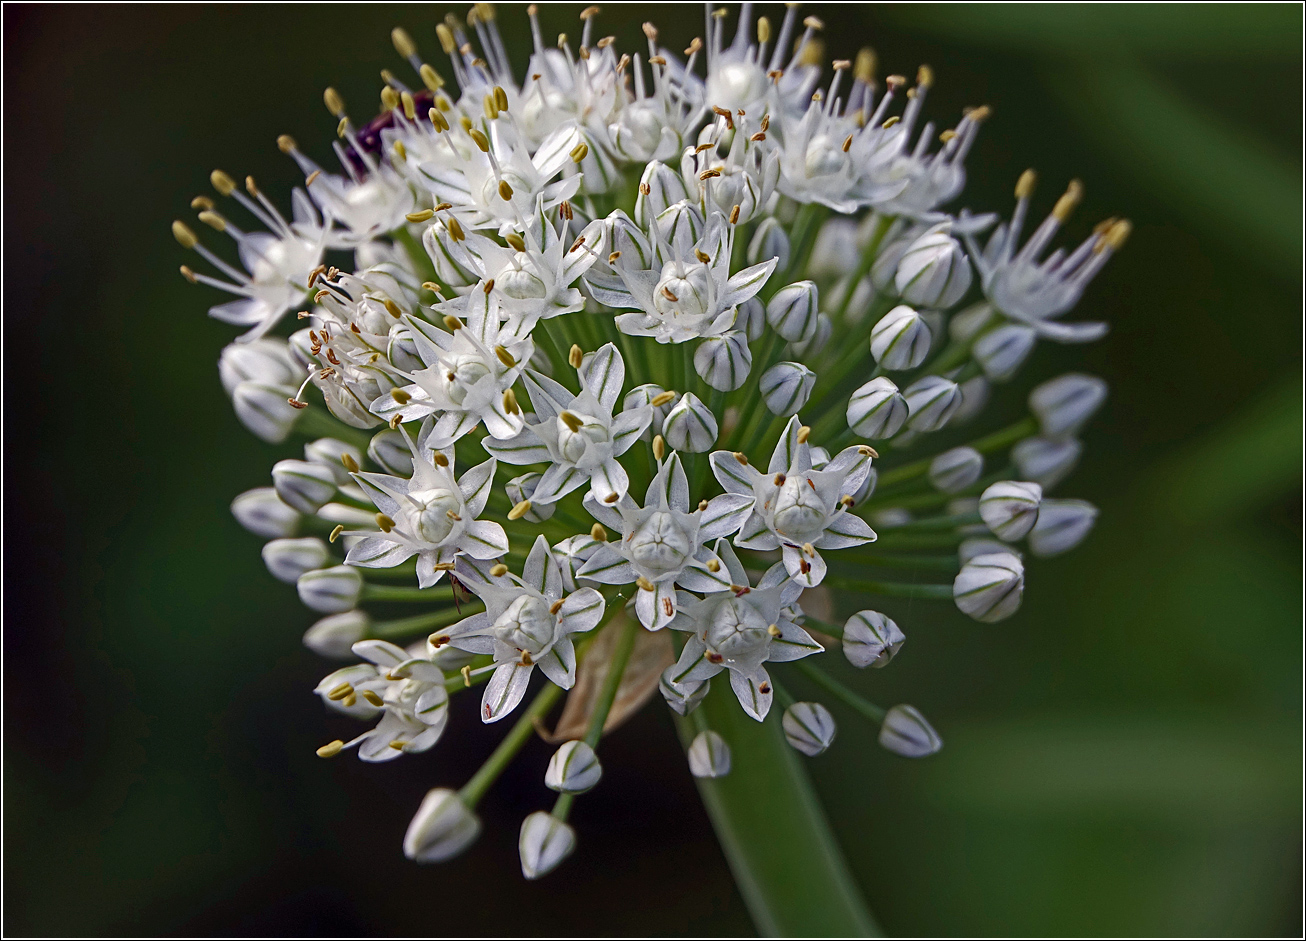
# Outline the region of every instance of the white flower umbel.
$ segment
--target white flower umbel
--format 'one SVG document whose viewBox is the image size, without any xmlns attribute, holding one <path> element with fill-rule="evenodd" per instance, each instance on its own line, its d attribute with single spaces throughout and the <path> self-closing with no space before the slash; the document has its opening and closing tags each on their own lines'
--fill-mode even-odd
<svg viewBox="0 0 1306 941">
<path fill-rule="evenodd" d="M 811 450 L 797 415 L 788 423 L 772 455 L 765 475 L 749 463 L 743 454 L 719 451 L 710 455 L 714 474 L 727 493 L 745 498 L 750 511 L 734 543 L 741 548 L 762 551 L 782 549 L 784 566 L 791 578 L 804 587 L 814 587 L 822 581 L 827 567 L 819 551 L 845 548 L 873 541 L 877 537 L 865 521 L 849 512 L 854 496 L 870 471 L 871 448 L 856 445 L 843 450 L 819 470 L 813 470 Z"/>
<path fill-rule="evenodd" d="M 566 595 L 561 570 L 544 537 L 539 535 L 525 561 L 521 577 L 504 574 L 470 560 L 461 561 L 456 572 L 461 584 L 484 601 L 487 610 L 467 618 L 431 639 L 433 644 L 449 643 L 458 649 L 494 656 L 495 671 L 482 697 L 481 718 L 486 723 L 498 721 L 514 710 L 525 693 L 532 672 L 537 665 L 552 682 L 564 689 L 571 689 L 576 680 L 576 655 L 571 635 L 590 631 L 599 623 L 605 608 L 603 596 L 593 588 L 581 588 Z"/>
<path fill-rule="evenodd" d="M 364 537 L 351 548 L 346 558 L 348 564 L 365 568 L 391 568 L 417 555 L 416 570 L 420 588 L 432 587 L 461 555 L 481 560 L 497 559 L 508 552 L 508 540 L 501 523 L 478 519 L 489 497 L 496 466 L 494 457 L 454 478 L 452 448 L 433 451 L 409 441 L 413 456 L 414 473 L 410 480 L 371 472 L 359 472 L 352 475 L 379 511 L 376 522 L 381 531 L 354 531 L 347 534 Z"/>
<path fill-rule="evenodd" d="M 669 623 L 672 629 L 691 632 L 668 681 L 673 687 L 701 683 L 728 669 L 732 688 L 746 713 L 759 721 L 766 717 L 775 692 L 763 663 L 790 661 L 821 652 L 825 649 L 788 617 L 785 610 L 796 601 L 803 587 L 789 578 L 781 565 L 771 567 L 756 587 L 750 587 L 748 575 L 728 542 L 723 539 L 716 544 L 716 552 L 725 565 L 731 583 L 728 591 L 708 594 L 701 599 L 682 592 L 677 616 Z"/>
<path fill-rule="evenodd" d="M 428 659 L 412 657 L 402 648 L 383 640 L 364 640 L 353 644 L 353 653 L 368 662 L 332 672 L 320 682 L 315 691 L 329 707 L 366 721 L 382 716 L 376 727 L 345 744 L 344 748 L 357 747 L 360 759 L 371 762 L 389 761 L 405 754 L 426 751 L 438 741 L 446 725 L 448 700 L 443 670 Z"/>
<path fill-rule="evenodd" d="M 635 607 L 640 624 L 653 631 L 668 625 L 676 615 L 678 599 L 677 587 L 706 594 L 730 589 L 731 578 L 716 553 L 704 546 L 739 529 L 752 501 L 735 493 L 722 494 L 690 510 L 689 485 L 678 454 L 673 452 L 660 466 L 646 494 L 643 508 L 627 494 L 613 506 L 602 503 L 591 494 L 585 500 L 586 509 L 602 524 L 622 535 L 619 540 L 600 545 L 576 575 L 599 583 L 622 585 L 636 582 Z"/>
<path fill-rule="evenodd" d="M 588 482 L 597 500 L 611 505 L 624 495 L 629 485 L 628 473 L 617 459 L 631 448 L 648 426 L 652 416 L 649 406 L 628 408 L 614 416 L 613 410 L 619 401 L 625 378 L 625 362 L 612 344 L 605 344 L 577 370 L 582 391 L 574 394 L 561 384 L 529 368 L 524 379 L 535 413 L 535 421 L 527 424 L 520 434 L 503 441 L 485 441 L 486 450 L 508 464 L 550 463 L 533 495 L 532 503 L 552 503 Z"/>
</svg>

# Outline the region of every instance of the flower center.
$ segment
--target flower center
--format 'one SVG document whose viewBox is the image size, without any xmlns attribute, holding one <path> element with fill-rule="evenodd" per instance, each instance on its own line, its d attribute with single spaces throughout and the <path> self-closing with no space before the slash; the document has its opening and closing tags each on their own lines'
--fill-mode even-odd
<svg viewBox="0 0 1306 941">
<path fill-rule="evenodd" d="M 526 253 L 518 252 L 508 267 L 501 273 L 496 281 L 506 296 L 516 299 L 525 299 L 544 298 L 547 294 L 547 289 L 543 281 L 529 268 L 530 262 Z"/>
<path fill-rule="evenodd" d="M 664 266 L 661 278 L 653 296 L 653 303 L 656 310 L 665 317 L 681 316 L 701 317 L 710 309 L 710 273 L 706 265 L 701 263 L 687 264 L 680 261 L 671 261 Z"/>
<path fill-rule="evenodd" d="M 781 486 L 775 499 L 774 526 L 777 532 L 796 541 L 809 541 L 824 529 L 827 511 L 819 495 L 812 487 L 806 477 L 796 475 L 787 479 Z"/>
<path fill-rule="evenodd" d="M 654 513 L 631 537 L 629 548 L 634 561 L 650 573 L 658 575 L 679 571 L 688 560 L 693 548 L 693 540 L 682 524 L 678 522 L 672 513 L 660 511 Z"/>
<path fill-rule="evenodd" d="M 450 358 L 443 363 L 443 379 L 446 395 L 456 405 L 462 406 L 472 386 L 493 371 L 480 356 L 464 354 Z"/>
<path fill-rule="evenodd" d="M 439 544 L 445 541 L 453 532 L 462 504 L 460 497 L 447 489 L 437 488 L 409 495 L 422 505 L 422 509 L 418 513 L 416 528 L 419 538 L 428 543 Z"/>
<path fill-rule="evenodd" d="M 529 595 L 523 595 L 511 603 L 495 622 L 493 630 L 497 639 L 506 644 L 529 653 L 535 658 L 551 649 L 555 639 L 557 623 L 555 616 L 549 613 L 549 605 L 544 599 Z"/>
<path fill-rule="evenodd" d="M 730 600 L 720 605 L 713 614 L 706 631 L 704 640 L 709 649 L 733 660 L 745 658 L 764 649 L 770 640 L 769 627 L 762 615 L 750 604 L 736 600 Z"/>
<path fill-rule="evenodd" d="M 611 438 L 607 428 L 594 417 L 575 413 L 568 413 L 581 423 L 576 430 L 559 416 L 557 420 L 559 434 L 558 445 L 563 458 L 573 464 L 589 467 L 602 463 L 611 453 Z"/>
</svg>

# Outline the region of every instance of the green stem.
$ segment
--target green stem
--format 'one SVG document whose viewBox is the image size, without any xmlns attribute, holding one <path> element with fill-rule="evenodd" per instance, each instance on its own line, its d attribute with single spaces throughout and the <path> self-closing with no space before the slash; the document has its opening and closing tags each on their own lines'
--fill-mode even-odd
<svg viewBox="0 0 1306 941">
<path fill-rule="evenodd" d="M 386 620 L 373 622 L 370 632 L 372 636 L 381 639 L 389 639 L 409 636 L 453 623 L 480 611 L 480 606 L 467 606 L 460 610 L 456 608 L 445 608 L 432 613 L 405 618 Z"/>
<path fill-rule="evenodd" d="M 953 596 L 953 585 L 921 584 L 869 581 L 858 579 L 846 578 L 831 573 L 827 575 L 825 581 L 833 587 L 870 594 L 930 600 L 951 600 Z"/>
<path fill-rule="evenodd" d="M 365 453 L 372 436 L 369 432 L 346 425 L 335 418 L 327 411 L 314 405 L 301 410 L 295 422 L 294 431 L 309 438 L 330 437 L 355 446 Z"/>
<path fill-rule="evenodd" d="M 1037 432 L 1038 428 L 1037 420 L 1028 416 L 1013 424 L 972 442 L 968 445 L 981 453 L 997 451 Z M 933 458 L 927 458 L 888 470 L 880 474 L 877 484 L 877 491 L 912 479 L 927 474 Z"/>
<path fill-rule="evenodd" d="M 421 602 L 438 601 L 452 601 L 454 597 L 452 585 L 448 585 L 425 589 L 404 586 L 382 585 L 368 583 L 363 586 L 360 600 L 369 601 Z"/>
<path fill-rule="evenodd" d="M 484 764 L 459 792 L 460 798 L 469 809 L 473 809 L 533 733 L 536 720 L 542 720 L 564 691 L 550 681 L 546 683 Z"/>
<path fill-rule="evenodd" d="M 849 553 L 848 560 L 857 567 L 875 567 L 905 569 L 924 569 L 943 572 L 955 573 L 959 567 L 957 554 L 943 555 L 887 555 L 873 552 L 862 554 Z"/>
<path fill-rule="evenodd" d="M 878 936 L 880 932 L 864 902 L 809 779 L 796 754 L 783 737 L 778 709 L 762 724 L 744 714 L 726 684 L 718 683 L 694 714 L 705 713 L 706 723 L 725 738 L 732 752 L 732 772 L 721 779 L 700 779 L 696 782 L 738 886 L 758 930 L 763 936 L 854 937 Z M 677 717 L 676 726 L 686 748 L 696 735 L 694 719 Z"/>
<path fill-rule="evenodd" d="M 883 722 L 886 711 L 858 695 L 831 677 L 819 668 L 804 661 L 795 661 L 795 667 L 812 681 L 860 714 L 877 725 Z"/>
</svg>

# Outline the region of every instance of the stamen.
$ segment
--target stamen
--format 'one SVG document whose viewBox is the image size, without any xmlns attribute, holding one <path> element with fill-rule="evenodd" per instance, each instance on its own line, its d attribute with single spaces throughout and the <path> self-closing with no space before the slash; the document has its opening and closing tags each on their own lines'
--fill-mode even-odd
<svg viewBox="0 0 1306 941">
<path fill-rule="evenodd" d="M 608 542 L 608 534 L 606 530 L 601 524 L 595 523 L 591 529 L 591 538 L 598 542 Z"/>
<path fill-rule="evenodd" d="M 550 606 L 549 611 L 551 615 L 556 615 L 563 605 L 563 601 L 559 599 Z"/>
<path fill-rule="evenodd" d="M 531 500 L 523 500 L 511 508 L 507 514 L 507 519 L 515 521 L 525 515 L 531 508 Z"/>
<path fill-rule="evenodd" d="M 345 113 L 345 105 L 342 98 L 334 88 L 329 87 L 323 92 L 324 103 L 333 117 L 342 118 Z"/>
<path fill-rule="evenodd" d="M 807 442 L 811 432 L 810 426 L 806 426 L 804 425 L 799 428 L 797 436 L 797 440 L 799 444 L 804 444 Z"/>
<path fill-rule="evenodd" d="M 426 209 L 415 212 L 406 214 L 407 221 L 415 223 L 419 223 L 424 222 L 432 218 L 435 214 L 433 210 L 429 209 Z"/>
<path fill-rule="evenodd" d="M 385 514 L 379 512 L 374 516 L 378 525 L 383 532 L 388 533 L 392 531 L 395 525 L 394 520 Z"/>
<path fill-rule="evenodd" d="M 344 747 L 344 743 L 340 740 L 335 740 L 315 750 L 318 757 L 326 759 L 332 758 L 340 754 Z"/>
<path fill-rule="evenodd" d="M 502 401 L 505 412 L 511 415 L 519 414 L 521 410 L 513 389 L 510 388 L 505 390 L 502 396 Z"/>
<path fill-rule="evenodd" d="M 570 411 L 563 411 L 558 418 L 574 433 L 579 431 L 583 424 L 580 418 Z"/>
<path fill-rule="evenodd" d="M 569 350 L 568 361 L 572 368 L 579 369 L 583 362 L 584 352 L 579 345 L 573 344 Z"/>
<path fill-rule="evenodd" d="M 359 472 L 360 468 L 357 462 L 349 452 L 342 452 L 341 457 L 341 463 L 349 472 L 354 473 Z"/>
<path fill-rule="evenodd" d="M 660 407 L 669 403 L 675 399 L 678 394 L 674 391 L 669 390 L 661 392 L 650 400 L 650 404 L 654 407 Z"/>
<path fill-rule="evenodd" d="M 331 532 L 329 538 L 329 543 L 334 543 L 344 529 L 344 524 L 338 524 Z"/>
<path fill-rule="evenodd" d="M 661 461 L 665 454 L 666 447 L 665 440 L 661 434 L 654 436 L 652 443 L 652 450 L 656 460 Z"/>
<path fill-rule="evenodd" d="M 637 584 L 639 589 L 647 591 L 655 591 L 655 585 L 645 577 L 641 575 L 637 579 Z"/>
</svg>

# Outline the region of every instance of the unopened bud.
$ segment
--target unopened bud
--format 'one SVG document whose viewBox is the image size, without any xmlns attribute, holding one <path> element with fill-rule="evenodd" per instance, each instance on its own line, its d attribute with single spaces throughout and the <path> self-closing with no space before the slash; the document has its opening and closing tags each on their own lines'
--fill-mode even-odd
<svg viewBox="0 0 1306 941">
<path fill-rule="evenodd" d="M 1043 437 L 1030 437 L 1016 444 L 1011 451 L 1011 457 L 1017 468 L 1021 478 L 1038 483 L 1046 490 L 1053 488 L 1072 472 L 1082 452 L 1082 444 L 1074 438 L 1056 440 Z"/>
<path fill-rule="evenodd" d="M 288 505 L 302 513 L 312 515 L 334 496 L 337 486 L 333 469 L 321 464 L 291 459 L 277 462 L 272 469 L 273 485 L 279 497 Z"/>
<path fill-rule="evenodd" d="M 330 553 L 325 541 L 316 537 L 274 539 L 265 544 L 262 550 L 262 557 L 270 573 L 278 580 L 293 585 L 305 573 L 323 566 L 330 560 Z"/>
<path fill-rule="evenodd" d="M 900 305 L 891 310 L 876 324 L 871 333 L 870 346 L 871 353 L 882 368 L 888 371 L 898 371 L 912 369 L 920 365 L 928 354 L 932 341 L 931 332 L 924 320 L 912 307 Z"/>
<path fill-rule="evenodd" d="M 293 387 L 269 384 L 250 380 L 239 383 L 232 392 L 232 403 L 234 412 L 242 424 L 262 440 L 271 443 L 280 443 L 288 437 L 299 416 L 299 410 L 288 401 L 295 391 Z"/>
<path fill-rule="evenodd" d="M 924 717 L 915 707 L 908 705 L 896 705 L 888 710 L 882 724 L 878 739 L 880 746 L 903 757 L 915 758 L 924 757 L 938 752 L 942 747 L 942 739 Z"/>
<path fill-rule="evenodd" d="M 326 614 L 348 611 L 356 607 L 363 588 L 363 578 L 355 567 L 343 565 L 309 571 L 297 580 L 297 591 L 302 602 L 312 610 Z"/>
<path fill-rule="evenodd" d="M 908 408 L 908 427 L 917 432 L 934 432 L 945 426 L 961 405 L 961 395 L 957 383 L 939 376 L 926 376 L 911 385 L 902 392 Z"/>
<path fill-rule="evenodd" d="M 851 397 L 847 408 L 846 417 L 850 429 L 858 436 L 875 440 L 890 438 L 900 430 L 908 416 L 908 407 L 896 384 L 886 377 L 877 377 L 860 387 Z"/>
<path fill-rule="evenodd" d="M 731 754 L 727 744 L 720 734 L 709 730 L 698 733 L 688 749 L 688 759 L 691 772 L 696 778 L 715 778 L 724 776 L 729 773 L 731 764 Z"/>
<path fill-rule="evenodd" d="M 542 478 L 539 472 L 531 472 L 511 479 L 505 485 L 505 492 L 515 507 L 524 504 L 529 508 L 521 516 L 529 522 L 541 522 L 552 517 L 556 509 L 556 504 L 534 504 L 531 500 Z"/>
<path fill-rule="evenodd" d="M 459 854 L 474 841 L 479 834 L 481 826 L 479 819 L 462 801 L 457 793 L 448 789 L 433 789 L 428 792 L 408 828 L 404 838 L 403 849 L 406 857 L 420 863 L 445 861 Z"/>
<path fill-rule="evenodd" d="M 1038 519 L 1028 536 L 1029 549 L 1038 557 L 1049 557 L 1065 552 L 1077 546 L 1086 537 L 1093 527 L 1098 514 L 1097 508 L 1087 501 L 1066 499 L 1048 499 L 1043 501 L 1038 514 Z"/>
<path fill-rule="evenodd" d="M 781 362 L 767 370 L 759 377 L 758 384 L 759 391 L 767 408 L 772 414 L 783 417 L 793 416 L 805 406 L 809 398 L 816 379 L 816 373 L 800 363 L 790 362 Z"/>
<path fill-rule="evenodd" d="M 568 824 L 543 811 L 537 811 L 526 817 L 522 824 L 519 839 L 519 854 L 523 875 L 530 880 L 538 879 L 552 871 L 574 850 L 576 843 L 575 831 Z"/>
<path fill-rule="evenodd" d="M 354 446 L 333 438 L 321 438 L 305 445 L 304 452 L 307 461 L 324 466 L 331 471 L 338 486 L 351 483 L 351 464 L 353 473 L 358 470 L 361 459 L 361 451 Z"/>
<path fill-rule="evenodd" d="M 932 486 L 944 493 L 957 493 L 974 484 L 983 472 L 983 456 L 973 448 L 964 446 L 951 449 L 938 455 L 931 461 L 928 472 L 928 478 Z"/>
<path fill-rule="evenodd" d="M 686 393 L 670 411 L 663 423 L 662 432 L 667 442 L 674 450 L 690 453 L 701 453 L 709 451 L 717 439 L 719 429 L 716 418 L 708 406 L 692 393 Z"/>
<path fill-rule="evenodd" d="M 995 536 L 1006 542 L 1013 542 L 1025 537 L 1034 527 L 1041 513 L 1042 489 L 1036 482 L 1000 481 L 988 487 L 981 495 L 978 508 L 982 519 Z"/>
<path fill-rule="evenodd" d="M 781 288 L 771 299 L 766 308 L 767 321 L 780 337 L 792 342 L 802 340 L 815 331 L 818 308 L 818 292 L 815 283 L 809 280 L 794 283 Z"/>
<path fill-rule="evenodd" d="M 1006 381 L 1014 375 L 1035 347 L 1038 335 L 1032 328 L 1023 324 L 1009 323 L 985 333 L 976 340 L 973 349 L 973 355 L 987 377 L 997 382 Z"/>
<path fill-rule="evenodd" d="M 758 226 L 749 244 L 746 256 L 749 265 L 761 263 L 773 258 L 777 259 L 776 270 L 787 270 L 791 252 L 791 245 L 789 237 L 782 224 L 775 217 L 767 216 Z"/>
<path fill-rule="evenodd" d="M 1000 621 L 1012 615 L 1020 606 L 1024 585 L 1023 564 L 1016 555 L 1009 553 L 996 553 L 976 557 L 965 564 L 954 580 L 953 593 L 955 603 L 961 611 L 976 620 L 986 623 Z"/>
<path fill-rule="evenodd" d="M 386 430 L 375 435 L 369 443 L 367 452 L 370 459 L 390 474 L 407 478 L 413 475 L 413 464 L 412 453 L 402 433 L 396 430 Z"/>
<path fill-rule="evenodd" d="M 972 271 L 964 250 L 959 242 L 949 234 L 949 223 L 943 223 L 932 228 L 909 245 L 898 263 L 895 278 L 895 286 L 900 296 L 910 304 L 935 309 L 946 309 L 958 303 L 967 292 L 972 282 Z"/>
<path fill-rule="evenodd" d="M 883 668 L 893 659 L 905 641 L 905 636 L 894 621 L 883 614 L 872 610 L 863 610 L 852 616 L 845 624 L 842 645 L 845 656 L 852 665 L 860 669 L 868 667 Z"/>
<path fill-rule="evenodd" d="M 811 702 L 796 702 L 784 711 L 782 722 L 782 728 L 786 739 L 793 748 L 810 757 L 816 756 L 827 750 L 834 741 L 836 733 L 836 725 L 832 715 L 827 708 L 819 703 Z"/>
<path fill-rule="evenodd" d="M 308 629 L 303 638 L 304 645 L 317 654 L 330 659 L 341 660 L 353 660 L 352 646 L 366 636 L 371 627 L 371 620 L 365 612 L 355 609 L 323 618 Z"/>
<path fill-rule="evenodd" d="M 238 523 L 249 532 L 266 539 L 292 537 L 299 531 L 301 515 L 281 500 L 272 487 L 252 489 L 237 496 L 231 504 L 231 510 Z"/>
<path fill-rule="evenodd" d="M 602 768 L 592 747 L 583 741 L 573 740 L 564 743 L 551 758 L 545 774 L 545 785 L 554 791 L 570 793 L 583 793 L 593 788 L 599 781 L 602 775 Z"/>
<path fill-rule="evenodd" d="M 1072 372 L 1044 383 L 1031 390 L 1028 405 L 1039 421 L 1042 433 L 1047 438 L 1059 438 L 1075 435 L 1101 406 L 1106 399 L 1108 388 L 1107 383 L 1099 378 Z"/>
</svg>

